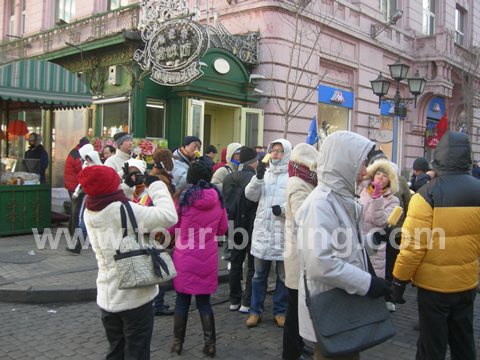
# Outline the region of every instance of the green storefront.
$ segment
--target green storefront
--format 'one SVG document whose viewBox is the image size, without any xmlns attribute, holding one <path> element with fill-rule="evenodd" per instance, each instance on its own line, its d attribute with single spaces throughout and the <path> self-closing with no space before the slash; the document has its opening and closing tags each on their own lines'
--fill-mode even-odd
<svg viewBox="0 0 480 360">
<path fill-rule="evenodd" d="M 0 142 L 1 174 L 0 193 L 0 236 L 5 235 L 28 233 L 35 229 L 41 232 L 51 224 L 51 174 L 52 154 L 55 148 L 55 142 L 59 140 L 53 131 L 55 119 L 55 111 L 72 109 L 85 107 L 91 105 L 91 95 L 85 86 L 76 76 L 57 65 L 46 61 L 32 60 L 25 60 L 12 63 L 0 68 L 0 94 L 1 124 L 2 136 Z M 43 139 L 42 143 L 49 156 L 49 165 L 46 171 L 46 183 L 39 183 L 30 167 L 25 165 L 24 156 L 28 143 L 25 135 L 27 131 L 36 133 L 41 135 Z M 11 126 L 14 121 L 23 126 L 26 131 L 18 132 Z"/>
</svg>

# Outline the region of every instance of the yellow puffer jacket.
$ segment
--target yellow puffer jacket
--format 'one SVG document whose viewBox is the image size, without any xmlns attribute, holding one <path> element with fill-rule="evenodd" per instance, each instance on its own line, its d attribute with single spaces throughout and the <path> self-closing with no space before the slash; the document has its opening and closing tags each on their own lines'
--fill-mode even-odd
<svg viewBox="0 0 480 360">
<path fill-rule="evenodd" d="M 469 174 L 471 159 L 468 138 L 459 133 L 447 132 L 437 147 L 433 166 L 437 177 L 419 189 L 410 201 L 407 217 L 402 228 L 402 240 L 400 253 L 397 258 L 393 274 L 398 280 L 411 280 L 415 285 L 428 290 L 446 293 L 466 291 L 476 287 L 478 280 L 478 260 L 480 256 L 480 189 L 480 182 Z"/>
</svg>

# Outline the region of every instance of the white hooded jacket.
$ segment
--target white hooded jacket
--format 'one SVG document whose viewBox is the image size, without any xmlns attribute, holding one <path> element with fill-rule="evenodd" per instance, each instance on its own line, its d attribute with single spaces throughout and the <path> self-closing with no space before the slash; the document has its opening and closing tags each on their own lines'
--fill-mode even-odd
<svg viewBox="0 0 480 360">
<path fill-rule="evenodd" d="M 367 261 L 362 232 L 362 205 L 355 200 L 356 188 L 356 181 L 369 152 L 374 145 L 371 141 L 355 133 L 346 131 L 336 131 L 325 139 L 319 152 L 317 172 L 318 184 L 295 214 L 293 228 L 293 234 L 296 240 L 301 269 L 298 304 L 300 335 L 309 341 L 316 342 L 315 334 L 305 301 L 304 271 L 306 271 L 307 284 L 311 296 L 338 287 L 352 294 L 365 295 L 370 288 L 371 276 L 368 271 Z"/>
<path fill-rule="evenodd" d="M 252 235 L 251 254 L 256 257 L 264 260 L 283 261 L 284 241 L 285 210 L 286 204 L 286 185 L 288 177 L 288 165 L 292 148 L 290 142 L 284 139 L 278 139 L 269 144 L 267 151 L 268 154 L 275 143 L 281 143 L 285 151 L 283 157 L 278 164 L 274 164 L 270 161 L 269 167 L 265 173 L 264 178 L 259 180 L 255 175 L 245 189 L 245 197 L 251 201 L 258 202 L 258 206 Z M 279 205 L 281 208 L 281 215 L 275 216 L 272 211 L 273 205 Z"/>
<path fill-rule="evenodd" d="M 226 160 L 228 169 L 224 166 L 218 169 L 214 174 L 211 182 L 217 186 L 223 192 L 223 184 L 225 177 L 229 174 L 238 170 L 238 168 L 236 164 L 232 162 L 232 157 L 235 153 L 238 150 L 243 146 L 239 143 L 232 143 L 227 146 Z"/>
</svg>

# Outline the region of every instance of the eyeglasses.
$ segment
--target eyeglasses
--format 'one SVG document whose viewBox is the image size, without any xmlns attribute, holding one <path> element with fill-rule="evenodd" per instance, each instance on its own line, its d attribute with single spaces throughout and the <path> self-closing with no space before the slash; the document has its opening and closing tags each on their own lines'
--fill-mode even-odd
<svg viewBox="0 0 480 360">
<path fill-rule="evenodd" d="M 277 153 L 284 153 L 284 150 L 280 149 L 271 149 L 270 152 L 271 154 L 276 152 Z"/>
</svg>

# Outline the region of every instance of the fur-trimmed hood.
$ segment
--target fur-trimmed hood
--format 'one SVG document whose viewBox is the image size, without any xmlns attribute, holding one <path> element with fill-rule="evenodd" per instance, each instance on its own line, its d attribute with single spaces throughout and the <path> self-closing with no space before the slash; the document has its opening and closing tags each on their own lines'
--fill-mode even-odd
<svg viewBox="0 0 480 360">
<path fill-rule="evenodd" d="M 367 167 L 367 175 L 365 176 L 365 180 L 372 181 L 374 176 L 377 171 L 380 167 L 386 171 L 390 181 L 390 188 L 393 195 L 399 190 L 399 186 L 397 172 L 395 164 L 385 159 L 378 159 L 374 163 Z"/>
</svg>

